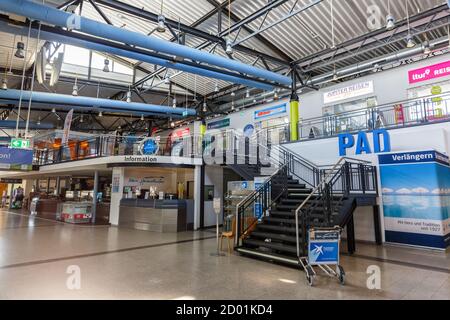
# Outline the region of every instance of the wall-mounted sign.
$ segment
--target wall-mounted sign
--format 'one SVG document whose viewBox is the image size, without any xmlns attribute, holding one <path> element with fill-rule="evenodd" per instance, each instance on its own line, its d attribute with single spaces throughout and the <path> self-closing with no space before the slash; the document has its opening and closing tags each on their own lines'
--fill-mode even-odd
<svg viewBox="0 0 450 320">
<path fill-rule="evenodd" d="M 249 137 L 253 134 L 255 129 L 253 125 L 251 124 L 247 124 L 244 128 L 244 135 L 245 137 Z"/>
<path fill-rule="evenodd" d="M 144 155 L 154 155 L 158 153 L 159 147 L 159 141 L 158 141 L 154 138 L 147 138 L 140 143 L 139 148 L 141 154 Z"/>
<path fill-rule="evenodd" d="M 373 81 L 366 81 L 364 82 L 358 83 L 345 87 L 337 89 L 324 93 L 324 104 L 329 104 L 334 103 L 345 100 L 372 94 L 374 93 L 374 85 Z"/>
<path fill-rule="evenodd" d="M 19 170 L 17 171 L 25 170 L 27 171 L 32 169 L 33 154 L 32 150 L 23 149 L 19 149 L 4 147 L 0 147 L 0 169 L 9 170 Z"/>
<path fill-rule="evenodd" d="M 430 66 L 409 71 L 408 74 L 410 84 L 413 84 L 422 82 L 447 76 L 450 76 L 450 60 L 445 62 L 441 63 Z"/>
<path fill-rule="evenodd" d="M 189 136 L 190 136 L 190 128 L 183 128 L 185 129 L 178 130 L 173 132 L 171 136 L 172 140 L 179 139 Z"/>
<path fill-rule="evenodd" d="M 339 156 L 347 156 L 347 150 L 350 149 L 355 148 L 355 155 L 389 152 L 391 151 L 390 136 L 388 131 L 383 129 L 384 130 L 375 130 L 372 132 L 373 136 L 372 143 L 372 147 L 367 136 L 367 132 L 360 132 L 357 134 L 356 141 L 353 134 L 347 133 L 341 134 L 338 136 L 339 148 Z"/>
<path fill-rule="evenodd" d="M 137 177 L 129 177 L 125 179 L 125 181 L 124 185 L 130 187 L 139 187 L 159 184 L 164 184 L 166 178 L 162 177 L 141 177 L 143 178 Z"/>
<path fill-rule="evenodd" d="M 230 126 L 230 119 L 228 118 L 208 123 L 207 126 L 208 130 L 224 128 Z"/>
<path fill-rule="evenodd" d="M 272 107 L 257 111 L 254 112 L 254 119 L 257 120 L 269 117 L 276 115 L 282 114 L 286 113 L 286 105 L 285 103 L 281 105 L 272 106 Z"/>
<path fill-rule="evenodd" d="M 6 178 L 0 178 L 0 183 L 9 184 L 20 184 L 22 183 L 22 179 Z"/>
</svg>

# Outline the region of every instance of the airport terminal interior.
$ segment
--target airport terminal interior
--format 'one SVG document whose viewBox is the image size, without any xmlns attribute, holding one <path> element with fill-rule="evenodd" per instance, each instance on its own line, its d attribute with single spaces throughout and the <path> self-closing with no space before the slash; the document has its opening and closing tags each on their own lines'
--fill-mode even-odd
<svg viewBox="0 0 450 320">
<path fill-rule="evenodd" d="M 139 300 L 450 300 L 450 3 L 443 0 L 9 0 L 0 0 L 0 299 Z"/>
</svg>

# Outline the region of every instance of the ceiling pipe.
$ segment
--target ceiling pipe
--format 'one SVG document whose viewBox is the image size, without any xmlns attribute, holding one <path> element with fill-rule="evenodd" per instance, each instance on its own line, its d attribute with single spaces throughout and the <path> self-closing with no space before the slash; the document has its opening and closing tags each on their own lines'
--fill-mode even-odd
<svg viewBox="0 0 450 320">
<path fill-rule="evenodd" d="M 338 78 L 346 77 L 355 73 L 359 73 L 368 71 L 373 70 L 376 66 L 380 67 L 384 65 L 405 59 L 409 58 L 416 55 L 423 54 L 424 46 L 416 46 L 415 48 L 409 49 L 404 50 L 397 53 L 378 58 L 354 65 L 350 67 L 337 70 L 314 78 L 310 80 L 305 83 L 307 85 L 316 85 L 332 79 L 336 74 Z M 449 37 L 444 37 L 430 42 L 430 49 L 433 50 L 439 49 L 442 44 L 448 45 L 449 41 Z"/>
<path fill-rule="evenodd" d="M 378 65 L 380 68 L 387 64 L 412 57 L 423 53 L 423 47 L 421 46 L 414 47 L 416 48 L 404 50 L 398 53 L 378 58 L 359 64 L 346 68 L 336 70 L 337 75 L 342 78 L 357 73 L 367 72 L 373 70 Z M 273 97 L 274 91 L 271 91 L 235 101 L 238 110 L 240 106 L 248 107 L 263 103 L 268 98 Z M 315 77 L 305 83 L 307 86 L 317 85 L 331 81 L 334 76 L 334 71 L 324 75 Z M 434 50 L 443 49 L 440 47 L 449 45 L 449 41 L 448 37 L 443 37 L 434 41 L 430 42 L 430 49 Z M 224 112 L 229 111 L 231 107 L 231 103 L 227 103 L 220 106 L 217 110 L 217 112 Z M 288 90 L 281 90 L 279 93 L 279 99 L 287 98 L 292 93 Z"/>
<path fill-rule="evenodd" d="M 119 44 L 112 43 L 109 45 L 99 43 L 88 40 L 80 39 L 78 34 L 73 34 L 73 36 L 45 31 L 47 28 L 43 25 L 40 32 L 40 39 L 53 42 L 57 42 L 84 48 L 91 50 L 98 51 L 110 54 L 129 58 L 135 60 L 141 61 L 166 67 L 167 68 L 174 69 L 207 77 L 218 79 L 229 82 L 236 83 L 246 86 L 258 88 L 265 90 L 272 90 L 273 86 L 260 82 L 237 77 L 225 73 L 221 73 L 184 64 L 171 61 L 145 54 L 133 51 L 136 48 L 129 48 L 129 50 L 118 48 Z M 0 21 L 1 31 L 24 35 L 28 34 L 27 28 L 14 26 L 3 21 Z M 30 35 L 33 38 L 37 38 L 38 31 L 33 29 Z M 72 32 L 65 32 L 70 34 Z M 98 39 L 94 41 L 101 41 Z"/>
<path fill-rule="evenodd" d="M 154 113 L 143 111 L 134 111 L 117 109 L 101 108 L 94 106 L 79 106 L 75 107 L 58 104 L 53 105 L 44 103 L 36 103 L 34 100 L 31 110 L 36 111 L 43 111 L 55 109 L 57 111 L 69 112 L 71 109 L 75 109 L 79 113 L 97 113 L 102 112 L 105 117 L 108 114 L 115 114 L 115 116 L 123 115 L 137 117 L 142 117 L 140 116 L 149 117 L 158 116 L 162 115 L 158 113 Z M 6 108 L 10 106 L 14 106 L 18 104 L 18 100 L 0 100 L 0 103 L 9 104 L 1 108 Z M 170 117 L 176 119 L 180 119 L 185 118 L 181 115 L 171 115 Z"/>
<path fill-rule="evenodd" d="M 266 70 L 251 66 L 241 62 L 223 57 L 175 43 L 164 40 L 153 36 L 149 36 L 102 23 L 73 14 L 68 13 L 48 6 L 35 3 L 25 0 L 2 0 L 0 3 L 0 10 L 58 26 L 77 30 L 87 34 L 93 35 L 101 38 L 108 39 L 147 49 L 201 62 L 261 78 L 270 80 L 283 85 L 291 85 L 292 81 L 290 77 L 285 76 Z"/>
<path fill-rule="evenodd" d="M 38 130 L 48 130 L 56 128 L 53 124 L 49 123 L 42 123 L 38 124 L 35 122 L 29 122 L 29 129 Z M 16 120 L 0 120 L 0 128 L 5 129 L 16 129 Z M 26 122 L 24 121 L 19 121 L 19 129 L 25 129 L 26 127 Z"/>
<path fill-rule="evenodd" d="M 75 110 L 78 106 L 102 108 L 106 108 L 119 111 L 133 111 L 154 113 L 156 115 L 169 117 L 173 115 L 194 116 L 196 115 L 196 111 L 192 109 L 182 108 L 174 108 L 167 106 L 151 105 L 142 103 L 128 102 L 118 100 L 104 99 L 89 97 L 67 95 L 42 92 L 23 91 L 22 100 L 24 102 L 28 102 L 31 98 L 33 103 L 43 103 L 64 105 L 69 106 L 73 106 Z M 10 89 L 5 90 L 0 90 L 0 100 L 15 101 L 19 101 L 21 93 L 21 90 Z"/>
</svg>

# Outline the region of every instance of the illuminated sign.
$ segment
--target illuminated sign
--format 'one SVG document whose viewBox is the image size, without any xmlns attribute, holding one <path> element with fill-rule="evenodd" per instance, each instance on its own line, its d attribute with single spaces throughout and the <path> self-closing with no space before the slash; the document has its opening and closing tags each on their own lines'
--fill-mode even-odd
<svg viewBox="0 0 450 320">
<path fill-rule="evenodd" d="M 277 105 L 272 107 L 257 111 L 255 111 L 254 115 L 254 119 L 257 120 L 269 117 L 276 115 L 282 114 L 286 113 L 286 104 L 281 104 L 283 105 Z"/>
</svg>

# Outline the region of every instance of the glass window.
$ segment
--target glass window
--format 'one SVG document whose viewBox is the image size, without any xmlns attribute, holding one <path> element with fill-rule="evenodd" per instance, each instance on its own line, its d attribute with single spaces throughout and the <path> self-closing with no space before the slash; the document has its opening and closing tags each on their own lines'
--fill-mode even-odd
<svg viewBox="0 0 450 320">
<path fill-rule="evenodd" d="M 122 64 L 115 61 L 114 60 L 113 67 L 113 72 L 129 75 L 133 75 L 133 69 L 127 66 Z"/>
<path fill-rule="evenodd" d="M 102 70 L 103 69 L 105 64 L 104 61 L 107 58 L 95 52 L 92 52 L 92 62 L 91 67 L 93 68 Z M 111 61 L 109 67 L 111 68 Z"/>
<path fill-rule="evenodd" d="M 69 64 L 88 67 L 89 65 L 89 50 L 69 45 L 65 45 L 65 49 L 61 47 L 60 50 L 65 50 L 64 57 L 64 62 Z"/>
</svg>

